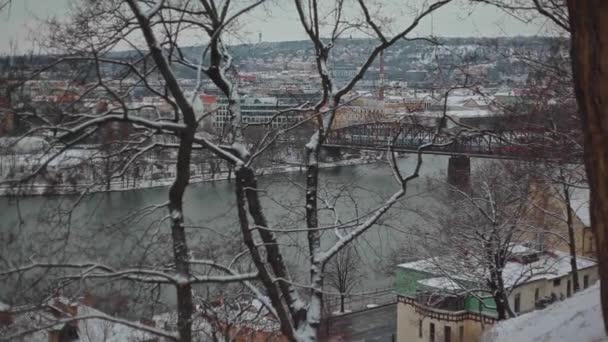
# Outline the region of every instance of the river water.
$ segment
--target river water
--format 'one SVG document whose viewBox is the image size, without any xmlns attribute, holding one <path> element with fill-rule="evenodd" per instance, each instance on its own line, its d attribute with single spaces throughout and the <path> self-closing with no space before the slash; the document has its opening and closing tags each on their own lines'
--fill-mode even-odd
<svg viewBox="0 0 608 342">
<path fill-rule="evenodd" d="M 32 197 L 18 199 L 0 198 L 0 255 L 15 264 L 42 261 L 82 262 L 87 261 L 103 262 L 114 267 L 152 266 L 165 265 L 170 261 L 171 250 L 166 209 L 153 207 L 167 201 L 167 187 L 131 191 L 93 194 L 81 198 L 72 196 Z M 358 265 L 363 278 L 358 287 L 367 290 L 391 285 L 391 275 L 385 268 L 391 254 L 411 238 L 404 230 L 413 225 L 425 225 L 416 212 L 425 208 L 430 200 L 427 196 L 427 176 L 447 177 L 447 157 L 428 155 L 424 159 L 419 178 L 412 182 L 404 199 L 389 212 L 379 225 L 371 229 L 357 241 L 356 248 L 362 260 Z M 195 257 L 228 260 L 227 255 L 233 255 L 243 250 L 234 207 L 234 184 L 228 180 L 190 185 L 184 197 L 189 247 Z M 378 163 L 322 169 L 320 194 L 338 214 L 339 222 L 347 222 L 376 208 L 398 188 L 387 164 Z M 304 178 L 302 172 L 262 176 L 259 180 L 265 212 L 272 228 L 281 229 L 303 228 L 304 213 L 303 192 Z M 307 248 L 303 233 L 279 234 L 279 239 L 296 281 L 305 281 L 307 261 L 303 253 Z M 412 155 L 398 160 L 404 175 L 412 172 L 416 158 Z M 331 210 L 323 210 L 321 216 L 324 224 L 330 225 L 336 218 Z M 323 234 L 324 248 L 337 240 L 332 229 Z"/>
</svg>

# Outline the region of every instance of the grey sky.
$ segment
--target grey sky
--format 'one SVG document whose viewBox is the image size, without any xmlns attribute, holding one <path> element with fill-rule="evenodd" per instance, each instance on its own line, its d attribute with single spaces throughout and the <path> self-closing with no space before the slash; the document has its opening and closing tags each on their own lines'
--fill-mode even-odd
<svg viewBox="0 0 608 342">
<path fill-rule="evenodd" d="M 436 12 L 432 16 L 423 20 L 416 31 L 417 35 L 427 35 L 431 32 L 438 36 L 478 36 L 530 35 L 543 34 L 546 30 L 544 21 L 537 21 L 530 24 L 525 23 L 491 6 L 481 5 L 472 6 L 465 0 L 457 0 Z M 0 13 L 0 53 L 4 54 L 11 51 L 11 46 L 16 44 L 19 52 L 27 51 L 32 49 L 31 38 L 40 26 L 39 19 L 55 15 L 60 17 L 66 14 L 70 0 L 14 0 L 10 12 Z M 241 40 L 248 41 L 256 41 L 260 31 L 264 41 L 300 40 L 306 38 L 300 26 L 290 1 L 284 0 L 277 0 L 264 10 L 257 10 L 244 26 Z M 386 0 L 381 2 L 389 6 L 397 6 L 396 3 L 408 3 L 403 0 Z"/>
</svg>

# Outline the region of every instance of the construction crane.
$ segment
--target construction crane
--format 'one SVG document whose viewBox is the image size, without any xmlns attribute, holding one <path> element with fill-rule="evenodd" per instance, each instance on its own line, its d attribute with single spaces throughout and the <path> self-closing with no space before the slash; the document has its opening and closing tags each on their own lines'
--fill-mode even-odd
<svg viewBox="0 0 608 342">
<path fill-rule="evenodd" d="M 384 71 L 384 53 L 382 49 L 380 53 L 379 81 L 379 85 L 378 98 L 380 101 L 384 101 L 384 76 L 385 78 Z"/>
</svg>

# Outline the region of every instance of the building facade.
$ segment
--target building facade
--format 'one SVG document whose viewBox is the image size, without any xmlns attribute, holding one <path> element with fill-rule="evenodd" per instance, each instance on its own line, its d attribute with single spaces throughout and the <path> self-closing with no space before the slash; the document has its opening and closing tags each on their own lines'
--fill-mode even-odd
<svg viewBox="0 0 608 342">
<path fill-rule="evenodd" d="M 440 263 L 435 259 L 425 259 L 399 265 L 396 271 L 396 290 L 398 298 L 397 311 L 397 342 L 475 342 L 480 340 L 482 333 L 494 324 L 497 319 L 494 299 L 485 291 L 479 291 L 483 286 L 483 281 L 473 281 L 461 275 L 446 275 L 446 270 L 442 270 L 436 266 Z M 509 288 L 509 305 L 515 314 L 519 315 L 545 306 L 551 303 L 571 296 L 573 292 L 568 254 L 559 251 L 537 252 L 525 249 L 526 255 L 536 254 L 529 262 L 523 262 L 521 258 L 515 258 L 506 265 L 504 272 L 505 283 Z M 587 288 L 598 280 L 597 264 L 594 260 L 581 257 L 577 263 L 582 288 Z"/>
</svg>

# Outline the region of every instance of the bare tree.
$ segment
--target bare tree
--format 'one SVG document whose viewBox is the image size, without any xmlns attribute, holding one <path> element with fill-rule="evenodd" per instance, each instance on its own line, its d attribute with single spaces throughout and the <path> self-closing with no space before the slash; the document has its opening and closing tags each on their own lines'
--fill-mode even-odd
<svg viewBox="0 0 608 342">
<path fill-rule="evenodd" d="M 468 191 L 452 186 L 444 187 L 439 196 L 440 210 L 450 214 L 443 215 L 429 214 L 427 221 L 433 228 L 432 232 L 419 232 L 424 236 L 427 251 L 432 257 L 432 268 L 460 286 L 461 290 L 489 294 L 494 300 L 499 321 L 516 315 L 507 301 L 511 290 L 533 275 L 532 269 L 508 275 L 507 263 L 520 253 L 518 244 L 524 240 L 528 230 L 527 223 L 529 212 L 528 191 L 531 183 L 525 172 L 518 172 L 516 164 L 498 163 L 487 163 L 473 171 L 471 177 L 471 185 Z"/>
<path fill-rule="evenodd" d="M 554 24 L 569 35 L 571 43 L 570 48 L 571 67 L 577 105 L 584 137 L 584 158 L 589 186 L 591 191 L 591 222 L 595 234 L 600 268 L 602 307 L 604 318 L 604 325 L 608 331 L 608 254 L 605 247 L 607 243 L 608 229 L 606 224 L 608 217 L 608 191 L 604 181 L 607 160 L 605 150 L 607 133 L 603 123 L 606 116 L 606 109 L 599 104 L 606 95 L 605 78 L 601 77 L 606 53 L 602 48 L 606 43 L 606 28 L 599 23 L 605 22 L 608 11 L 608 7 L 601 1 L 590 1 L 584 2 L 569 0 L 534 1 L 530 4 L 523 1 L 510 2 L 499 0 L 481 0 L 484 2 L 493 4 L 512 12 L 534 13 L 547 18 Z"/>
<path fill-rule="evenodd" d="M 345 313 L 345 299 L 357 285 L 358 285 L 362 278 L 360 257 L 357 250 L 354 247 L 350 246 L 341 251 L 332 259 L 327 263 L 326 270 L 327 285 L 338 291 L 340 300 L 340 312 Z"/>
<path fill-rule="evenodd" d="M 326 224 L 319 213 L 319 157 L 336 112 L 381 53 L 409 35 L 421 20 L 450 1 L 446 0 L 425 4 L 403 28 L 383 28 L 377 15 L 365 1 L 357 1 L 354 16 L 345 11 L 344 1 L 326 2 L 293 0 L 300 22 L 313 44 L 322 97 L 314 106 L 298 106 L 290 110 L 312 112 L 309 117 L 277 132 L 269 130 L 254 144 L 247 143 L 235 65 L 225 40 L 241 18 L 265 2 L 261 0 L 237 2 L 227 0 L 173 1 L 108 0 L 78 3 L 69 23 L 51 22 L 52 47 L 63 52 L 58 60 L 31 77 L 60 66 L 86 71 L 89 81 L 72 102 L 60 107 L 57 115 L 25 110 L 19 114 L 37 122 L 26 135 L 43 134 L 50 137 L 51 145 L 45 152 L 45 157 L 23 176 L 10 181 L 19 186 L 35 179 L 55 160 L 75 146 L 89 141 L 105 127 L 123 123 L 134 130 L 118 138 L 112 149 L 101 153 L 101 158 L 114 158 L 119 167 L 108 167 L 110 178 L 122 177 L 141 160 L 159 151 L 168 154 L 167 164 L 173 174 L 167 202 L 140 210 L 140 216 L 159 209 L 166 209 L 169 215 L 159 218 L 157 228 L 167 221 L 170 229 L 168 242 L 158 244 L 168 258 L 121 268 L 96 262 L 56 262 L 52 260 L 33 260 L 28 264 L 7 267 L 0 276 L 10 277 L 32 270 L 62 269 L 59 279 L 72 284 L 84 279 L 127 281 L 135 286 L 150 284 L 170 287 L 176 295 L 176 333 L 133 324 L 117 319 L 113 320 L 175 341 L 188 342 L 196 339 L 194 287 L 203 284 L 239 283 L 251 292 L 277 322 L 283 335 L 290 341 L 315 341 L 320 324 L 327 264 L 369 229 L 406 194 L 409 182 L 418 177 L 424 149 L 433 145 L 434 141 L 419 147 L 414 169 L 405 177 L 400 170 L 391 143 L 387 148 L 389 161 L 398 189 L 378 207 L 347 223 L 332 221 Z M 235 202 L 240 238 L 245 250 L 230 260 L 196 258 L 192 239 L 186 225 L 187 216 L 184 210 L 184 194 L 190 183 L 193 154 L 207 153 L 226 162 L 235 172 Z M 314 122 L 315 131 L 303 148 L 306 152 L 305 228 L 280 230 L 268 218 L 263 206 L 254 162 L 285 134 L 308 122 Z M 345 86 L 338 88 L 329 71 L 330 52 L 340 37 L 350 30 L 364 30 L 374 38 L 375 43 L 357 73 Z M 195 111 L 193 102 L 201 87 L 205 79 L 217 88 L 227 103 L 230 122 L 224 135 L 214 136 L 199 130 L 199 124 L 208 113 Z M 309 263 L 304 283 L 298 283 L 286 261 L 278 233 L 292 234 L 305 233 L 308 246 L 306 257 Z M 130 93 L 137 84 L 158 99 L 170 110 L 161 113 L 158 105 L 135 105 L 130 100 Z M 109 101 L 108 108 L 92 113 L 74 105 L 100 95 Z M 194 49 L 194 54 L 187 54 L 182 39 L 193 30 L 201 34 L 206 44 Z M 196 85 L 190 93 L 180 82 L 176 72 L 184 69 L 196 73 Z M 126 58 L 118 58 L 110 52 L 124 43 L 135 51 Z M 94 169 L 99 166 L 99 154 L 95 153 L 84 160 Z M 322 244 L 324 231 L 336 233 Z M 253 271 L 246 271 L 240 260 L 247 265 L 253 265 Z M 210 243 L 203 239 L 201 250 Z M 330 38 L 324 38 L 327 25 Z M 284 113 L 279 112 L 271 121 Z"/>
</svg>

